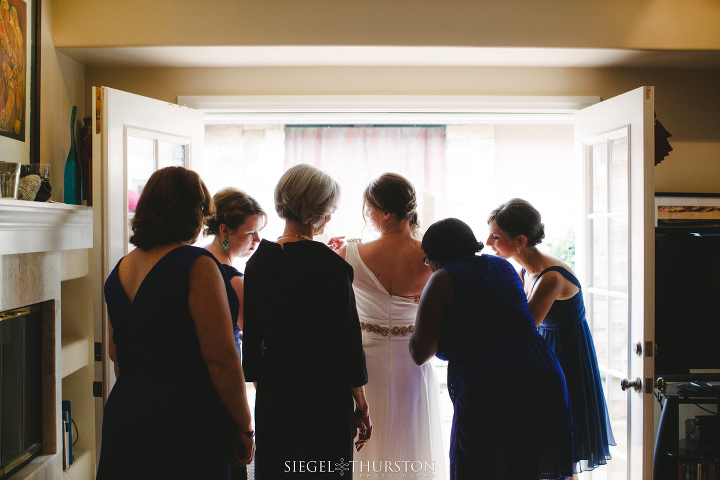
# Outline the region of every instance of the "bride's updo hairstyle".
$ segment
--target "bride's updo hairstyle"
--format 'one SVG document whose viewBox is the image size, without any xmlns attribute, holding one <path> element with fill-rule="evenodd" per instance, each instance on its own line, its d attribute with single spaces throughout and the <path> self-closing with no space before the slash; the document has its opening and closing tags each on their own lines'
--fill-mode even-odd
<svg viewBox="0 0 720 480">
<path fill-rule="evenodd" d="M 413 235 L 417 235 L 419 228 L 419 224 L 417 210 L 417 203 L 415 189 L 411 183 L 401 175 L 393 173 L 386 173 L 371 181 L 365 190 L 363 196 L 364 202 L 376 209 L 382 212 L 396 214 L 398 220 L 407 220 L 410 224 Z"/>
<path fill-rule="evenodd" d="M 324 172 L 312 166 L 305 164 L 300 164 L 292 167 L 285 172 L 279 180 L 274 193 L 274 199 L 276 212 L 282 219 L 295 221 L 305 225 L 316 227 L 322 224 L 326 216 L 331 215 L 336 210 L 340 194 L 340 188 L 337 182 Z"/>
<path fill-rule="evenodd" d="M 447 218 L 433 223 L 427 230 L 424 235 L 422 240 L 421 247 L 429 259 L 439 262 L 444 265 L 463 258 L 471 257 L 483 249 L 484 244 L 477 240 L 471 228 L 464 222 L 456 218 Z"/>
<path fill-rule="evenodd" d="M 541 214 L 530 203 L 522 199 L 517 198 L 513 198 L 492 211 L 487 221 L 489 223 L 494 220 L 499 228 L 513 238 L 523 234 L 526 237 L 528 246 L 535 246 L 541 243 L 545 236 L 544 231 L 544 225 L 541 221 Z"/>
</svg>

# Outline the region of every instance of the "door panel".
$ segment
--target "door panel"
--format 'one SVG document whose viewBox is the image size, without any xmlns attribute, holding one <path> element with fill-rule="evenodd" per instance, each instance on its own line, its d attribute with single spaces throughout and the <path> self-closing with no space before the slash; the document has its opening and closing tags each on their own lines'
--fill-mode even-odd
<svg viewBox="0 0 720 480">
<path fill-rule="evenodd" d="M 653 133 L 654 87 L 642 87 L 584 109 L 576 114 L 576 146 L 582 162 L 582 176 L 586 191 L 583 213 L 577 238 L 577 266 L 587 299 L 589 321 L 597 348 L 599 366 L 606 386 L 606 397 L 614 435 L 618 445 L 611 450 L 613 457 L 608 468 L 593 473 L 593 478 L 632 479 L 648 479 L 652 477 L 652 455 L 654 443 L 653 400 L 653 348 L 643 349 L 637 354 L 635 344 L 654 343 L 654 196 L 653 173 L 654 138 Z M 640 391 L 621 389 L 621 380 L 642 379 Z"/>
</svg>

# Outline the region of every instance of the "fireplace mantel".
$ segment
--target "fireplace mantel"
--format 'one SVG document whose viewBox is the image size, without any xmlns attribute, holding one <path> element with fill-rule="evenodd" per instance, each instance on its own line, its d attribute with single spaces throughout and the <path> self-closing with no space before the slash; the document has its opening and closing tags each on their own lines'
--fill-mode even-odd
<svg viewBox="0 0 720 480">
<path fill-rule="evenodd" d="M 73 369 L 72 358 L 65 358 L 62 347 L 75 332 L 63 332 L 64 326 L 80 315 L 92 316 L 92 296 L 81 300 L 71 297 L 61 302 L 63 280 L 87 278 L 89 250 L 93 248 L 93 208 L 59 203 L 26 201 L 0 198 L 0 311 L 41 303 L 43 320 L 42 333 L 42 395 L 43 427 L 41 455 L 13 475 L 12 479 L 35 480 L 62 480 L 64 476 L 62 462 L 61 398 L 64 400 L 63 377 Z M 83 361 L 83 380 L 88 386 L 92 381 L 92 365 L 87 365 L 91 354 L 89 347 L 93 337 L 92 329 L 78 328 L 78 332 L 91 332 L 82 338 L 85 351 L 80 350 L 75 356 Z M 77 460 L 83 464 L 74 472 L 91 471 L 92 457 L 87 454 Z M 65 395 L 82 405 L 83 396 L 69 391 Z M 61 319 L 62 304 L 76 306 L 64 312 Z M 94 425 L 90 423 L 86 433 L 94 432 Z M 76 307 L 80 303 L 84 304 L 86 312 Z M 95 418 L 91 407 L 86 415 Z"/>
<path fill-rule="evenodd" d="M 47 252 L 88 248 L 92 248 L 93 232 L 93 212 L 91 207 L 62 204 L 62 203 L 37 202 L 9 199 L 0 199 L 0 255 Z"/>
</svg>

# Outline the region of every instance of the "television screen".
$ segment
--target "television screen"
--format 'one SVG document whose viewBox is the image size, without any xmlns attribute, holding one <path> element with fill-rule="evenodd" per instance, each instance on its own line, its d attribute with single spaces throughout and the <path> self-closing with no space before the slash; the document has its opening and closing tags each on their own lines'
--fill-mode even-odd
<svg viewBox="0 0 720 480">
<path fill-rule="evenodd" d="M 720 336 L 720 228 L 706 228 L 672 227 L 656 229 L 655 262 L 655 338 L 657 349 L 655 360 L 655 376 L 690 376 L 697 377 L 696 373 L 720 372 L 720 354 L 717 347 Z"/>
</svg>

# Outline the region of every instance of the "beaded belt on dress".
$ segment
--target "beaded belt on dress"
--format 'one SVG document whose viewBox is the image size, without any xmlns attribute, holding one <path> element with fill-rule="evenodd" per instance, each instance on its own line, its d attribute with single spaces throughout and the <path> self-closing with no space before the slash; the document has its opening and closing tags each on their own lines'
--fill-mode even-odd
<svg viewBox="0 0 720 480">
<path fill-rule="evenodd" d="M 396 335 L 394 336 L 400 335 L 405 336 L 413 333 L 414 325 L 403 326 L 401 327 L 395 326 L 391 328 L 385 327 L 375 324 L 361 321 L 360 324 L 361 330 L 385 336 L 389 334 Z"/>
</svg>

